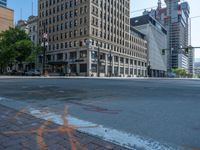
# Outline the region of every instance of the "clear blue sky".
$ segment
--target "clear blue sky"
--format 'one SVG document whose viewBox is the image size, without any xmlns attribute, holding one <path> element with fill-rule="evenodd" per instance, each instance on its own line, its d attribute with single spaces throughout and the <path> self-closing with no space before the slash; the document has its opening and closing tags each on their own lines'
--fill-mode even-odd
<svg viewBox="0 0 200 150">
<path fill-rule="evenodd" d="M 32 14 L 32 1 L 33 3 L 33 14 L 36 15 L 37 15 L 37 0 L 8 0 L 8 7 L 9 7 L 15 10 L 15 22 L 21 18 L 22 15 L 22 19 L 25 19 Z M 131 12 L 135 11 L 136 10 L 140 10 L 140 9 L 152 7 L 157 5 L 157 0 L 131 0 Z M 192 19 L 192 45 L 195 46 L 200 46 L 200 35 L 199 37 L 200 31 L 200 18 L 195 18 L 197 19 Z M 196 16 L 200 16 L 200 10 L 199 8 L 200 4 L 200 0 L 186 0 L 189 2 L 191 10 L 191 17 Z M 200 58 L 200 49 L 198 49 L 197 51 L 196 49 L 195 56 L 198 58 Z M 136 16 L 141 14 L 143 12 L 141 11 L 142 12 L 132 13 L 131 14 L 131 16 Z M 22 14 L 21 16 L 20 9 L 22 9 Z M 163 0 L 163 4 L 164 2 L 164 0 Z"/>
</svg>

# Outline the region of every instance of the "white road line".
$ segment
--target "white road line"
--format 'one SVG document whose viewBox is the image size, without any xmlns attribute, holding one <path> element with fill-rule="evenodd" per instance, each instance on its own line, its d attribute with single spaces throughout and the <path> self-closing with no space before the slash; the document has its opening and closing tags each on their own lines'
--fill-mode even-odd
<svg viewBox="0 0 200 150">
<path fill-rule="evenodd" d="M 135 149 L 154 150 L 174 150 L 176 149 L 169 146 L 160 144 L 159 142 L 152 140 L 143 138 L 139 136 L 120 131 L 113 129 L 104 127 L 103 125 L 98 125 L 94 123 L 78 119 L 69 115 L 67 117 L 69 124 L 74 125 L 79 127 L 90 126 L 98 126 L 94 128 L 82 128 L 78 129 L 79 131 L 87 133 L 101 138 L 107 141 L 126 147 L 131 149 Z M 52 112 L 47 113 L 44 115 L 41 111 L 36 109 L 30 108 L 29 110 L 30 114 L 38 118 L 46 120 L 52 119 L 50 120 L 58 124 L 63 125 L 63 120 L 61 116 Z"/>
</svg>

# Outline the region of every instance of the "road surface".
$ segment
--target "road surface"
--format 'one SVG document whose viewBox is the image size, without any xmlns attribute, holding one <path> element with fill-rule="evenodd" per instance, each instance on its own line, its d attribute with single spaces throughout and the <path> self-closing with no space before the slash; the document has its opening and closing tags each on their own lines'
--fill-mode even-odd
<svg viewBox="0 0 200 150">
<path fill-rule="evenodd" d="M 17 109 L 21 109 L 20 102 L 22 102 L 26 105 L 39 109 L 48 108 L 53 112 L 58 114 L 62 114 L 65 106 L 67 105 L 70 115 L 82 120 L 91 122 L 100 125 L 102 125 L 108 129 L 114 129 L 121 132 L 140 136 L 145 139 L 149 139 L 175 148 L 192 149 L 200 149 L 200 80 L 193 80 L 147 79 L 128 80 L 116 79 L 111 80 L 103 79 L 0 79 L 0 95 L 1 99 L 0 104 L 3 103 L 5 105 L 11 105 Z M 11 100 L 12 104 L 10 103 L 6 104 L 6 101 L 1 100 L 5 98 Z"/>
</svg>

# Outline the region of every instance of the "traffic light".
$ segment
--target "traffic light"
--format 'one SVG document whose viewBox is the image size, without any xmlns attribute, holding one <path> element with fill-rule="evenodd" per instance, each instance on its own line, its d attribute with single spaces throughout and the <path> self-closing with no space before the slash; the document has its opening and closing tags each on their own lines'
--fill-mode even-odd
<svg viewBox="0 0 200 150">
<path fill-rule="evenodd" d="M 188 54 L 189 52 L 189 48 L 188 47 L 183 50 L 185 50 L 185 54 Z"/>
</svg>

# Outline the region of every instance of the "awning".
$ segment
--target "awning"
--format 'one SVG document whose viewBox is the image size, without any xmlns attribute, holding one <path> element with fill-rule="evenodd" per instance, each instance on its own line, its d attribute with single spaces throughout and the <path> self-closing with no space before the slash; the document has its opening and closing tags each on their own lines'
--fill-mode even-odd
<svg viewBox="0 0 200 150">
<path fill-rule="evenodd" d="M 66 61 L 57 61 L 53 62 L 48 62 L 49 65 L 67 65 L 69 63 Z"/>
</svg>

